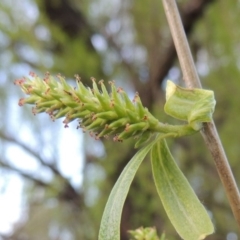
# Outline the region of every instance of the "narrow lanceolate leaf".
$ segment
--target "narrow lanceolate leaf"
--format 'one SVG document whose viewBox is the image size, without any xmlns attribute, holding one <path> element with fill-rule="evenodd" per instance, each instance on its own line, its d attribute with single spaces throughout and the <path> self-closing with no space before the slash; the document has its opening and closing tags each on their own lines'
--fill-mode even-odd
<svg viewBox="0 0 240 240">
<path fill-rule="evenodd" d="M 124 169 L 112 190 L 106 205 L 101 222 L 100 230 L 99 235 L 99 240 L 120 240 L 120 224 L 123 206 L 131 184 L 136 173 L 140 165 L 147 154 L 153 146 L 158 140 L 158 138 L 143 148 L 139 150 L 129 162 Z M 171 136 L 171 134 L 160 135 L 160 138 Z"/>
<path fill-rule="evenodd" d="M 178 233 L 183 239 L 188 240 L 198 240 L 203 239 L 214 231 L 213 225 L 204 207 L 200 202 L 187 180 L 181 171 L 176 164 L 168 148 L 165 140 L 163 139 L 153 146 L 151 153 L 152 163 L 152 168 L 155 184 L 163 205 L 168 216 L 173 225 Z"/>
</svg>

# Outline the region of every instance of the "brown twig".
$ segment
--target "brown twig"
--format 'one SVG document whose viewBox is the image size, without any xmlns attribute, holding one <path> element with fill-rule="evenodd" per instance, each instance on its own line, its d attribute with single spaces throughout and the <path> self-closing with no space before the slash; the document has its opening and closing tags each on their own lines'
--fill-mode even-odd
<svg viewBox="0 0 240 240">
<path fill-rule="evenodd" d="M 49 163 L 51 162 L 54 163 L 54 160 L 49 161 L 45 161 L 40 155 L 39 152 L 38 152 L 34 150 L 28 145 L 14 137 L 1 131 L 0 130 L 0 135 L 1 139 L 6 140 L 4 141 L 10 142 L 14 144 L 15 144 L 20 147 L 31 155 L 36 159 L 44 166 L 48 168 L 55 174 L 63 178 L 63 177 L 54 164 Z"/>
<path fill-rule="evenodd" d="M 15 172 L 25 178 L 33 182 L 38 186 L 45 187 L 51 187 L 51 185 L 39 179 L 34 176 L 32 175 L 34 174 L 30 174 L 10 164 L 5 161 L 4 162 L 1 158 L 0 163 L 0 165 L 1 167 L 9 170 L 13 172 Z"/>
<path fill-rule="evenodd" d="M 203 129 L 201 133 L 208 148 L 212 155 L 219 175 L 223 185 L 235 218 L 240 228 L 240 195 L 233 175 L 230 167 L 220 139 L 214 123 L 213 121 L 209 123 L 205 123 Z M 163 0 L 163 4 L 170 28 L 183 74 L 183 78 L 187 87 L 190 88 L 201 88 L 201 83 L 198 77 L 188 43 L 186 36 L 175 0 Z"/>
<path fill-rule="evenodd" d="M 17 168 L 6 161 L 1 160 L 0 158 L 0 166 L 10 170 L 16 172 L 23 177 L 32 181 L 38 186 L 48 187 L 53 189 L 58 192 L 58 198 L 65 201 L 71 201 L 77 204 L 78 206 L 82 201 L 82 195 L 76 191 L 67 178 L 63 176 L 59 170 L 58 170 L 54 164 L 48 163 L 49 162 L 54 162 L 53 160 L 51 161 L 46 161 L 42 158 L 38 152 L 34 150 L 26 144 L 15 138 L 5 133 L 0 131 L 0 137 L 6 141 L 15 144 L 20 147 L 35 158 L 42 166 L 47 167 L 50 171 L 51 169 L 52 173 L 62 181 L 62 187 L 61 189 L 57 189 L 56 187 L 49 183 L 47 183 L 35 177 L 34 174 L 30 174 L 25 172 L 21 169 Z"/>
</svg>

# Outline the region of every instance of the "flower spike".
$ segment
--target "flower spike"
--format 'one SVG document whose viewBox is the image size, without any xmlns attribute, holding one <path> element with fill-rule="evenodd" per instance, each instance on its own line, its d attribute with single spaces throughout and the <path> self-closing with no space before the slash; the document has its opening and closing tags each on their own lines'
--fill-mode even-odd
<svg viewBox="0 0 240 240">
<path fill-rule="evenodd" d="M 18 105 L 30 104 L 34 105 L 33 110 L 34 115 L 41 112 L 45 112 L 50 115 L 51 119 L 54 120 L 58 118 L 65 117 L 63 122 L 65 127 L 75 119 L 79 119 L 79 127 L 88 132 L 97 139 L 103 137 L 112 136 L 115 141 L 122 141 L 133 136 L 142 136 L 144 132 L 152 133 L 156 131 L 159 122 L 143 106 L 137 93 L 133 101 L 129 99 L 125 91 L 121 87 L 116 87 L 113 81 L 109 82 L 112 91 L 109 94 L 102 79 L 97 85 L 96 79 L 92 78 L 92 89 L 84 86 L 79 76 L 75 74 L 76 82 L 76 87 L 73 87 L 68 84 L 64 77 L 58 74 L 56 79 L 47 72 L 43 80 L 31 71 L 30 78 L 17 79 L 14 83 L 19 86 L 25 94 L 30 95 L 26 98 L 21 98 Z"/>
</svg>

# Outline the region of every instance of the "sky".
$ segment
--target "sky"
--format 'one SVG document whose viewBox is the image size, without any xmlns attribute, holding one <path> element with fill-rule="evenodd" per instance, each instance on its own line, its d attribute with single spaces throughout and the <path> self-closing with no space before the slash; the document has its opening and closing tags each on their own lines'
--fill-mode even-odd
<svg viewBox="0 0 240 240">
<path fill-rule="evenodd" d="M 21 178 L 15 174 L 6 173 L 8 174 L 7 178 L 7 187 L 4 186 L 6 186 L 5 179 L 3 181 L 3 177 L 0 178 L 0 210 L 1 214 L 0 221 L 0 233 L 2 234 L 6 234 L 10 232 L 11 232 L 13 224 L 19 219 L 21 214 L 22 208 L 22 201 L 21 196 L 23 188 L 23 182 Z M 2 176 L 5 173 L 1 173 Z"/>
</svg>

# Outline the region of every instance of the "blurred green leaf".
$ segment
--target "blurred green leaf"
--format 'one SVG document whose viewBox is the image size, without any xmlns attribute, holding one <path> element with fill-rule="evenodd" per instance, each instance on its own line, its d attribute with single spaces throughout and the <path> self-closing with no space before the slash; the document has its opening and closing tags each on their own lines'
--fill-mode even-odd
<svg viewBox="0 0 240 240">
<path fill-rule="evenodd" d="M 146 228 L 140 227 L 140 228 L 133 230 L 128 231 L 129 233 L 132 238 L 129 240 L 159 240 L 159 237 L 158 237 L 156 229 L 152 227 L 148 227 Z M 164 239 L 165 238 L 161 239 L 164 240 Z"/>
</svg>

